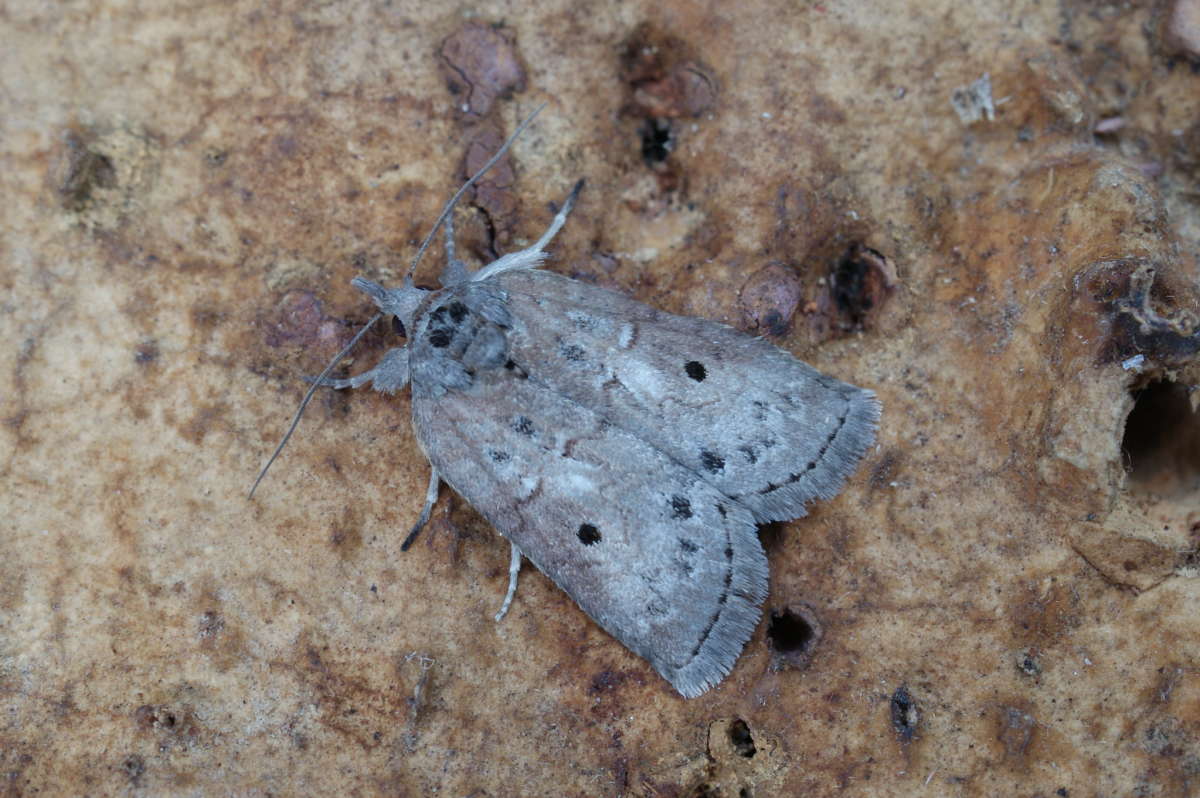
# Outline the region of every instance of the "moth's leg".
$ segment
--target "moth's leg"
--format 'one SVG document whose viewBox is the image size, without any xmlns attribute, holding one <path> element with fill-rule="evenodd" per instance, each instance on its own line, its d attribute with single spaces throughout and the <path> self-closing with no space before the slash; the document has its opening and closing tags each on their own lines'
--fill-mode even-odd
<svg viewBox="0 0 1200 798">
<path fill-rule="evenodd" d="M 537 268 L 545 257 L 544 249 L 562 227 L 571 211 L 584 184 L 582 179 L 575 184 L 560 210 L 555 216 L 548 229 L 534 245 L 526 249 L 506 254 L 500 258 L 471 275 L 471 280 L 480 281 L 499 273 L 519 269 Z"/>
<path fill-rule="evenodd" d="M 435 503 L 437 499 L 440 482 L 440 476 L 431 463 L 430 481 L 427 490 L 425 502 L 418 519 L 409 534 L 401 545 L 401 551 L 406 551 L 429 520 Z"/>
<path fill-rule="evenodd" d="M 504 618 L 508 611 L 512 602 L 517 587 L 518 575 L 522 560 L 522 554 L 516 544 L 510 542 L 511 548 L 510 556 L 509 583 L 507 591 L 501 607 L 495 616 L 495 621 L 498 623 Z"/>
<path fill-rule="evenodd" d="M 445 248 L 447 263 L 439 277 L 440 284 L 444 287 L 459 284 L 466 281 L 470 278 L 470 273 L 465 263 L 455 257 L 454 229 L 453 224 L 454 214 L 452 210 L 446 217 L 444 224 L 445 240 Z"/>
<path fill-rule="evenodd" d="M 349 378 L 341 379 L 326 378 L 317 384 L 335 389 L 358 388 L 370 382 L 377 391 L 391 394 L 403 388 L 409 382 L 409 360 L 406 346 L 390 349 L 375 367 L 366 372 Z M 315 378 L 305 377 L 306 382 L 316 382 Z"/>
</svg>

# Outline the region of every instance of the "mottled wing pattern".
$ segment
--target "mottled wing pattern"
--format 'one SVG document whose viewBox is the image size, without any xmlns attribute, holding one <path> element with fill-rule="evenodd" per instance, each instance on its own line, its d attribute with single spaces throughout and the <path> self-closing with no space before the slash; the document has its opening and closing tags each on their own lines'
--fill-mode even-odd
<svg viewBox="0 0 1200 798">
<path fill-rule="evenodd" d="M 758 621 L 769 572 L 754 523 L 802 516 L 808 499 L 834 496 L 873 439 L 880 406 L 870 392 L 825 376 L 768 343 L 712 322 L 664 313 L 620 295 L 547 272 L 518 269 L 434 292 L 415 317 L 410 344 L 414 428 L 436 472 L 610 633 L 647 660 L 685 696 L 699 695 L 729 672 Z"/>
<path fill-rule="evenodd" d="M 757 521 L 789 520 L 804 515 L 806 501 L 834 497 L 873 440 L 881 406 L 871 392 L 826 376 L 767 342 L 714 322 L 662 312 L 622 295 L 546 271 L 524 270 L 503 273 L 491 279 L 504 293 L 513 322 L 507 336 L 507 358 L 537 384 L 596 413 L 704 479 L 719 492 L 748 508 Z"/>
<path fill-rule="evenodd" d="M 491 340 L 493 323 L 466 309 L 453 288 L 434 295 L 411 340 L 413 422 L 420 442 L 437 473 L 605 629 L 646 660 L 686 697 L 700 695 L 729 672 L 756 625 L 767 589 L 768 568 L 751 513 L 684 465 L 593 411 L 521 371 L 512 363 L 462 370 L 462 359 L 479 340 Z M 444 369 L 458 374 L 455 388 L 444 388 Z"/>
</svg>

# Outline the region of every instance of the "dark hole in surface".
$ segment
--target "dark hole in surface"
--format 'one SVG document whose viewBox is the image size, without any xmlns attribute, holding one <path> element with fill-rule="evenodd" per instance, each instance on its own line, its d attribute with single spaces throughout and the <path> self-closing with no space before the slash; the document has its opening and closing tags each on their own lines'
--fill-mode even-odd
<svg viewBox="0 0 1200 798">
<path fill-rule="evenodd" d="M 685 371 L 690 378 L 698 382 L 703 381 L 706 376 L 706 370 L 703 364 L 697 361 L 690 361 L 685 364 Z"/>
<path fill-rule="evenodd" d="M 752 758 L 757 752 L 748 724 L 744 720 L 736 719 L 729 725 L 728 734 L 731 745 L 738 754 L 746 758 Z"/>
<path fill-rule="evenodd" d="M 1200 491 L 1200 419 L 1191 409 L 1188 392 L 1182 385 L 1168 381 L 1152 383 L 1134 394 L 1135 403 L 1126 421 L 1122 445 L 1130 490 L 1162 496 L 1173 496 Z"/>
<path fill-rule="evenodd" d="M 577 534 L 580 541 L 585 545 L 593 545 L 601 540 L 601 536 L 597 528 L 593 524 L 585 523 L 580 525 Z"/>
<path fill-rule="evenodd" d="M 766 638 L 771 654 L 771 669 L 778 670 L 789 668 L 802 669 L 807 668 L 822 638 L 823 630 L 815 612 L 807 604 L 792 604 L 771 611 L 768 624 Z"/>
<path fill-rule="evenodd" d="M 919 711 L 915 701 L 907 690 L 906 686 L 902 685 L 895 690 L 891 698 L 890 705 L 891 724 L 898 736 L 905 742 L 911 740 L 915 733 L 919 722 Z"/>
<path fill-rule="evenodd" d="M 669 120 L 658 118 L 649 118 L 643 124 L 640 129 L 642 156 L 647 163 L 652 165 L 664 162 L 675 147 Z"/>
<path fill-rule="evenodd" d="M 857 322 L 873 307 L 872 298 L 864 294 L 865 280 L 870 267 L 862 258 L 856 257 L 856 250 L 852 247 L 838 263 L 835 272 L 835 282 L 834 297 L 839 307 L 849 315 L 852 321 Z"/>
<path fill-rule="evenodd" d="M 767 633 L 769 643 L 774 650 L 785 653 L 792 652 L 804 651 L 812 644 L 814 637 L 814 629 L 807 620 L 790 609 L 772 612 Z"/>
<path fill-rule="evenodd" d="M 59 191 L 64 207 L 70 210 L 82 211 L 91 198 L 94 189 L 113 187 L 116 183 L 116 172 L 112 160 L 105 154 L 89 149 L 82 137 L 72 134 L 67 138 L 68 152 L 66 173 L 59 187 Z"/>
<path fill-rule="evenodd" d="M 851 328 L 860 328 L 876 308 L 882 304 L 894 286 L 895 276 L 894 268 L 885 256 L 875 250 L 855 242 L 845 252 L 834 267 L 831 276 L 831 293 L 838 310 L 847 318 Z"/>
</svg>

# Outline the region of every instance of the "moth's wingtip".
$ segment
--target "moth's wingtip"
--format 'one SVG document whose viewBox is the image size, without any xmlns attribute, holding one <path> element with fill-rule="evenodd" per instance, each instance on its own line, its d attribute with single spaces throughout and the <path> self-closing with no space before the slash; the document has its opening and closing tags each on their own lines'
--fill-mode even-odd
<svg viewBox="0 0 1200 798">
<path fill-rule="evenodd" d="M 695 698 L 721 683 L 732 670 L 761 620 L 763 603 L 768 593 L 769 567 L 750 514 L 746 511 L 743 525 L 733 530 L 732 546 L 739 553 L 735 570 L 727 584 L 728 598 L 722 600 L 721 610 L 701 640 L 692 658 L 682 667 L 658 671 L 686 698 Z"/>
<path fill-rule="evenodd" d="M 853 429 L 848 430 L 851 436 L 849 444 L 854 461 L 852 466 L 856 466 L 876 440 L 882 414 L 882 403 L 873 391 L 861 388 L 853 403 L 852 414 L 853 418 L 848 418 L 848 425 L 853 424 Z"/>
<path fill-rule="evenodd" d="M 813 500 L 827 501 L 837 496 L 860 465 L 867 452 L 875 443 L 882 411 L 882 404 L 872 390 L 845 385 L 848 405 L 844 423 L 828 446 L 822 461 L 823 468 L 814 472 L 811 481 L 785 485 L 770 495 L 770 500 L 754 510 L 759 523 L 797 519 L 806 515 L 806 505 Z"/>
<path fill-rule="evenodd" d="M 841 492 L 846 482 L 856 470 L 869 449 L 875 443 L 882 411 L 882 404 L 872 390 L 858 388 L 850 402 L 850 406 L 844 426 L 830 453 L 831 467 L 827 483 L 817 497 L 824 499 L 831 498 Z"/>
<path fill-rule="evenodd" d="M 873 426 L 877 427 L 882 413 L 882 402 L 874 391 L 863 388 L 860 389 L 859 406 L 863 407 Z"/>
<path fill-rule="evenodd" d="M 705 642 L 703 649 L 685 666 L 668 674 L 663 674 L 676 690 L 686 698 L 696 698 L 721 683 L 732 670 L 761 619 L 761 606 L 739 598 L 737 606 L 730 606 L 727 611 L 732 617 L 723 617 Z"/>
</svg>

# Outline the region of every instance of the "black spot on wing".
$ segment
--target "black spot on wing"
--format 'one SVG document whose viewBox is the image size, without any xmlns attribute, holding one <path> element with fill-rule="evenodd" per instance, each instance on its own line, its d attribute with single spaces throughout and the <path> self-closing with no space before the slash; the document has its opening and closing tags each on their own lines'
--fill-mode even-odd
<svg viewBox="0 0 1200 798">
<path fill-rule="evenodd" d="M 444 348 L 448 346 L 451 340 L 450 333 L 444 329 L 438 328 L 431 331 L 428 337 L 429 344 L 436 348 Z"/>
<path fill-rule="evenodd" d="M 469 312 L 467 307 L 462 303 L 458 301 L 453 301 L 447 307 L 451 320 L 456 324 L 460 323 L 466 316 Z"/>
<path fill-rule="evenodd" d="M 688 376 L 695 381 L 700 382 L 706 378 L 707 374 L 705 367 L 701 362 L 694 361 L 688 361 L 685 365 L 685 370 Z"/>
<path fill-rule="evenodd" d="M 718 454 L 707 450 L 701 450 L 701 462 L 704 468 L 711 473 L 715 474 L 724 470 L 725 462 L 724 458 Z"/>
<path fill-rule="evenodd" d="M 600 533 L 596 527 L 589 523 L 583 523 L 578 527 L 577 536 L 584 545 L 590 546 L 600 542 L 601 538 Z"/>
<path fill-rule="evenodd" d="M 690 503 L 686 497 L 675 495 L 671 497 L 672 517 L 676 519 L 687 519 L 692 517 L 693 515 Z"/>
<path fill-rule="evenodd" d="M 567 360 L 573 362 L 582 362 L 585 358 L 585 352 L 582 347 L 574 344 L 564 344 L 560 346 L 560 354 Z"/>
<path fill-rule="evenodd" d="M 531 419 L 522 415 L 515 418 L 512 423 L 512 429 L 519 434 L 529 437 L 533 436 L 535 429 L 534 425 Z"/>
</svg>

